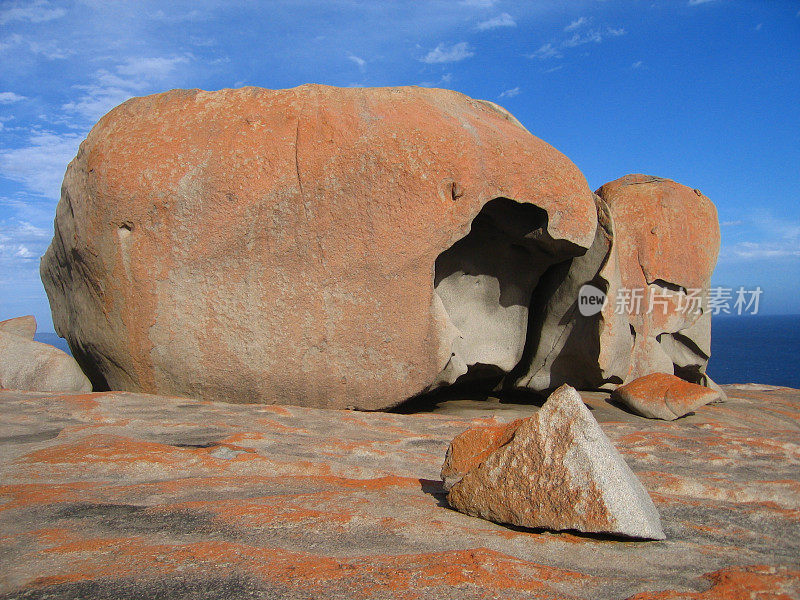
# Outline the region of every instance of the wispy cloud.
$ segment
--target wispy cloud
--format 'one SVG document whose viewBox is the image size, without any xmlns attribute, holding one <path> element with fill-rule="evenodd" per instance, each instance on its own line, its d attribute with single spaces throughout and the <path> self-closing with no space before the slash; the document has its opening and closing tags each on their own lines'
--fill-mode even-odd
<svg viewBox="0 0 800 600">
<path fill-rule="evenodd" d="M 519 86 L 513 88 L 505 90 L 497 97 L 502 98 L 512 98 L 520 94 L 521 90 Z"/>
<path fill-rule="evenodd" d="M 59 18 L 66 14 L 66 10 L 61 7 L 53 7 L 47 2 L 40 0 L 32 2 L 14 2 L 7 5 L 4 9 L 0 10 L 0 24 L 5 24 L 12 21 L 25 21 L 35 23 L 39 23 Z"/>
<path fill-rule="evenodd" d="M 0 176 L 23 184 L 28 190 L 43 197 L 58 198 L 61 182 L 63 178 L 66 166 L 76 154 L 82 135 L 76 134 L 59 134 L 49 131 L 34 131 L 29 136 L 26 144 L 18 148 L 7 148 L 0 150 Z"/>
<path fill-rule="evenodd" d="M 14 219 L 0 220 L 0 257 L 25 260 L 36 259 L 43 254 L 51 238 L 51 232 L 27 222 Z"/>
<path fill-rule="evenodd" d="M 74 87 L 84 92 L 82 96 L 62 106 L 65 111 L 78 114 L 93 122 L 114 107 L 135 95 L 153 90 L 159 83 L 172 78 L 179 67 L 188 64 L 195 59 L 191 54 L 162 57 L 130 57 L 110 70 L 102 69 L 95 73 L 93 83 Z"/>
<path fill-rule="evenodd" d="M 576 47 L 588 43 L 598 43 L 602 42 L 602 36 L 600 32 L 596 30 L 584 34 L 576 33 L 571 37 L 563 42 L 562 46 L 566 48 Z"/>
<path fill-rule="evenodd" d="M 635 61 L 631 66 L 632 69 L 639 69 L 643 68 L 643 61 L 639 60 L 640 61 Z"/>
<path fill-rule="evenodd" d="M 478 8 L 492 8 L 496 4 L 497 0 L 461 0 L 460 4 L 466 6 Z"/>
<path fill-rule="evenodd" d="M 703 4 L 714 1 L 716 0 L 689 0 L 688 5 L 689 3 L 690 6 Z"/>
<path fill-rule="evenodd" d="M 74 49 L 64 48 L 58 45 L 54 40 L 40 41 L 25 38 L 19 34 L 12 34 L 0 42 L 0 51 L 8 51 L 14 49 L 18 49 L 27 50 L 35 55 L 42 56 L 50 60 L 63 59 L 67 58 L 75 54 Z"/>
<path fill-rule="evenodd" d="M 560 58 L 562 55 L 560 51 L 550 43 L 548 43 L 543 45 L 538 49 L 535 52 L 525 55 L 529 58 L 534 58 L 538 59 L 543 60 L 551 58 Z"/>
<path fill-rule="evenodd" d="M 580 17 L 567 25 L 564 29 L 565 32 L 573 31 L 587 24 L 590 20 L 585 17 Z"/>
<path fill-rule="evenodd" d="M 456 62 L 474 56 L 474 53 L 467 42 L 460 42 L 449 46 L 444 43 L 438 44 L 436 48 L 432 50 L 424 57 L 420 60 L 425 63 L 431 64 Z"/>
<path fill-rule="evenodd" d="M 453 77 L 452 73 L 444 73 L 438 81 L 424 81 L 417 84 L 422 87 L 437 87 L 449 85 L 452 81 Z"/>
<path fill-rule="evenodd" d="M 747 223 L 748 227 L 735 230 L 729 233 L 729 237 L 741 237 L 745 235 L 750 238 L 728 245 L 724 245 L 721 251 L 721 259 L 732 260 L 738 259 L 749 260 L 783 258 L 800 258 L 800 222 L 775 218 L 771 213 L 764 211 L 755 213 Z M 742 220 L 721 222 L 721 226 L 727 228 L 736 227 L 745 224 Z"/>
<path fill-rule="evenodd" d="M 562 49 L 574 48 L 583 45 L 592 43 L 599 44 L 607 37 L 618 37 L 627 34 L 625 28 L 616 28 L 608 27 L 604 29 L 598 28 L 583 32 L 576 31 L 569 37 L 563 40 L 557 45 L 552 42 L 546 43 L 534 52 L 526 55 L 529 58 L 534 58 L 543 60 L 553 58 L 562 58 Z M 582 17 L 566 27 L 565 31 L 575 30 L 581 27 L 588 21 Z"/>
<path fill-rule="evenodd" d="M 787 258 L 794 257 L 800 257 L 800 246 L 784 244 L 770 243 L 740 242 L 729 249 L 727 253 L 728 257 L 744 259 Z"/>
<path fill-rule="evenodd" d="M 347 58 L 358 66 L 359 69 L 363 70 L 366 65 L 366 60 L 360 57 L 348 52 L 347 54 Z"/>
<path fill-rule="evenodd" d="M 495 17 L 479 23 L 476 28 L 479 30 L 487 30 L 505 27 L 516 27 L 516 22 L 510 14 L 504 12 Z"/>
<path fill-rule="evenodd" d="M 26 97 L 12 92 L 0 92 L 0 104 L 10 104 L 18 102 L 26 99 Z"/>
</svg>

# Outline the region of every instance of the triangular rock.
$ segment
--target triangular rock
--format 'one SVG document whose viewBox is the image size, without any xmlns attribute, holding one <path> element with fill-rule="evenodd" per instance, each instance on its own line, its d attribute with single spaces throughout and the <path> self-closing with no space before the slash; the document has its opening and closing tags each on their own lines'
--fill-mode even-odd
<svg viewBox="0 0 800 600">
<path fill-rule="evenodd" d="M 606 436 L 575 390 L 565 385 L 555 391 L 536 415 L 504 426 L 472 429 L 455 438 L 451 444 L 442 472 L 451 506 L 464 513 L 497 522 L 527 527 L 615 534 L 644 539 L 665 539 L 657 510 L 644 487 Z"/>
</svg>

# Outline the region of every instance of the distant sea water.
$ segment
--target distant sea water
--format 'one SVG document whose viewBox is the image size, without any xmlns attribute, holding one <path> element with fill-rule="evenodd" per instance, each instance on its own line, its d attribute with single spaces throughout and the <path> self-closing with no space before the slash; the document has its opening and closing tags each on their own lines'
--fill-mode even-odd
<svg viewBox="0 0 800 600">
<path fill-rule="evenodd" d="M 754 316 L 716 316 L 712 318 L 712 357 L 709 363 L 708 372 L 712 379 L 718 383 L 758 383 L 800 388 L 800 315 L 758 315 Z M 69 353 L 67 342 L 53 333 L 36 333 L 35 340 L 55 346 Z"/>
<path fill-rule="evenodd" d="M 758 383 L 800 388 L 800 315 L 758 315 L 754 316 L 712 316 L 712 354 L 707 371 L 710 377 L 719 384 L 732 383 Z"/>
</svg>

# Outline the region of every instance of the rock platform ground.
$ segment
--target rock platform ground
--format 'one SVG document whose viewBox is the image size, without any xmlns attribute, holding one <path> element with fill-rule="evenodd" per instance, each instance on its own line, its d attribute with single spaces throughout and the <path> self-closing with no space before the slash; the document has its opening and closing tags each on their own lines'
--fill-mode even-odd
<svg viewBox="0 0 800 600">
<path fill-rule="evenodd" d="M 649 492 L 660 513 L 667 541 L 646 542 L 509 528 L 459 513 L 447 507 L 438 473 L 449 441 L 469 426 L 531 415 L 538 407 L 463 400 L 440 403 L 434 413 L 402 414 L 351 412 L 279 406 L 225 404 L 115 392 L 79 395 L 0 391 L 0 598 L 328 599 L 615 598 L 659 599 L 800 598 L 800 390 L 754 386 L 725 386 L 729 400 L 673 422 L 651 421 L 624 411 L 601 393 L 583 394 L 594 415 Z"/>
</svg>

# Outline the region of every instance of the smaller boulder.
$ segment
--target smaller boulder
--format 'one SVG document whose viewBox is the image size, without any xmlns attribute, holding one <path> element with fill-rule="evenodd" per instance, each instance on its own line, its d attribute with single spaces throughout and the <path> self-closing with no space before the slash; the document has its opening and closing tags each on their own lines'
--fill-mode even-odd
<svg viewBox="0 0 800 600">
<path fill-rule="evenodd" d="M 574 388 L 564 385 L 554 392 L 536 415 L 504 425 L 470 429 L 455 438 L 448 449 L 442 472 L 449 504 L 460 512 L 492 521 L 526 527 L 614 534 L 633 538 L 665 540 L 658 512 L 644 487 L 606 436 Z"/>
<path fill-rule="evenodd" d="M 0 331 L 0 388 L 37 391 L 92 392 L 91 384 L 74 359 L 64 352 L 52 346 L 34 341 L 21 336 Z"/>
<path fill-rule="evenodd" d="M 33 341 L 37 328 L 37 322 L 33 315 L 18 317 L 0 321 L 0 333 L 5 333 L 15 335 Z"/>
<path fill-rule="evenodd" d="M 704 405 L 722 400 L 720 391 L 685 381 L 673 375 L 662 373 L 653 373 L 636 379 L 625 385 L 620 387 L 611 396 L 621 402 L 637 414 L 649 418 L 668 420 L 673 420 L 683 416 Z"/>
</svg>

